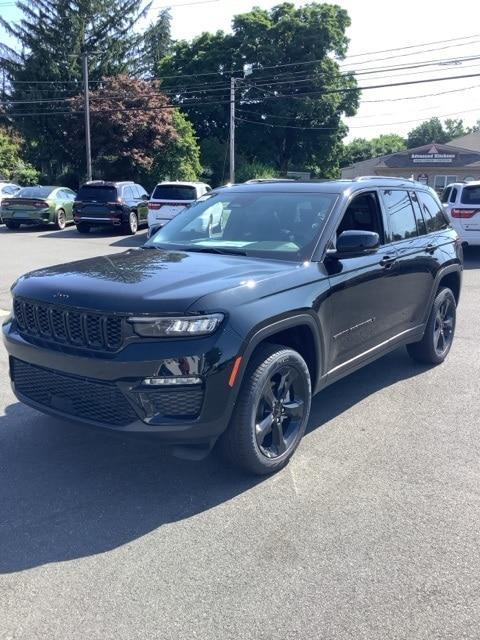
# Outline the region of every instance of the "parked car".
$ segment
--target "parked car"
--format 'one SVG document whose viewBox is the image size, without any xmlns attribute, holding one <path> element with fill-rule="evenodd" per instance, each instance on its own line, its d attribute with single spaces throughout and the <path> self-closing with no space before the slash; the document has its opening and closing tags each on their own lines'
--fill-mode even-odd
<svg viewBox="0 0 480 640">
<path fill-rule="evenodd" d="M 157 184 L 152 193 L 148 206 L 148 225 L 149 229 L 148 234 L 149 237 L 173 218 L 188 205 L 189 205 L 203 195 L 211 191 L 211 187 L 207 184 L 198 182 L 162 182 Z"/>
<path fill-rule="evenodd" d="M 3 200 L 13 196 L 22 188 L 18 185 L 5 181 L 0 181 L 0 225 L 3 221 L 1 211 L 2 202 Z"/>
<path fill-rule="evenodd" d="M 81 233 L 88 233 L 93 226 L 107 226 L 120 228 L 123 233 L 134 235 L 140 226 L 147 224 L 148 206 L 147 207 L 148 195 L 146 191 L 141 185 L 128 181 L 90 181 L 80 187 L 74 206 L 74 219 L 77 229 Z"/>
<path fill-rule="evenodd" d="M 453 183 L 447 186 L 442 194 L 441 199 L 446 213 L 452 226 L 457 232 L 464 245 L 480 245 L 480 181 L 465 183 Z"/>
<path fill-rule="evenodd" d="M 453 341 L 462 274 L 462 248 L 456 232 L 448 224 L 438 197 L 422 184 L 405 179 L 379 178 L 347 181 L 244 184 L 222 189 L 187 208 L 138 250 L 37 270 L 19 279 L 13 287 L 13 315 L 3 324 L 3 336 L 9 355 L 11 381 L 17 398 L 41 411 L 121 431 L 148 432 L 175 446 L 177 456 L 204 456 L 216 443 L 230 461 L 251 472 L 264 475 L 284 467 L 299 444 L 308 422 L 312 395 L 351 372 L 404 344 L 413 359 L 436 366 L 446 358 Z M 223 223 L 208 235 L 197 222 L 220 204 L 224 212 Z"/>
<path fill-rule="evenodd" d="M 72 208 L 75 197 L 75 192 L 65 187 L 51 186 L 38 186 L 23 187 L 12 197 L 2 200 L 1 215 L 5 224 L 8 229 L 17 229 L 22 225 L 33 225 L 53 223 L 57 229 L 62 230 L 72 218 Z"/>
</svg>

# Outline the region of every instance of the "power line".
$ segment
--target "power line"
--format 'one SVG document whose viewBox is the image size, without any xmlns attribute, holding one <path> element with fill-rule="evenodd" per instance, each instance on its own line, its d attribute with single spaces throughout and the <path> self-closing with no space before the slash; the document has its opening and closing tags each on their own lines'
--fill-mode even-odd
<svg viewBox="0 0 480 640">
<path fill-rule="evenodd" d="M 459 40 L 463 41 L 468 39 L 477 38 L 480 36 L 477 32 L 476 34 L 462 36 L 455 38 L 447 40 L 443 39 L 438 41 L 434 41 L 399 47 L 373 51 L 355 54 L 346 55 L 346 59 L 354 57 L 361 57 L 367 55 L 372 55 L 391 52 L 400 50 L 404 50 L 432 45 L 435 44 L 443 44 L 449 42 L 455 42 Z"/>
</svg>

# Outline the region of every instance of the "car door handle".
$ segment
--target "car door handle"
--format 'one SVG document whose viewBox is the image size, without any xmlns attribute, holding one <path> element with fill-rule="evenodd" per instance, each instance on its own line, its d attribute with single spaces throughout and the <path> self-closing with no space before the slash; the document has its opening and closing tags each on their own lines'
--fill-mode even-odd
<svg viewBox="0 0 480 640">
<path fill-rule="evenodd" d="M 386 269 L 388 269 L 396 262 L 397 258 L 393 256 L 385 256 L 380 260 L 379 264 Z"/>
<path fill-rule="evenodd" d="M 428 244 L 425 248 L 425 252 L 431 254 L 433 254 L 434 253 L 436 248 L 435 245 L 431 244 Z"/>
</svg>

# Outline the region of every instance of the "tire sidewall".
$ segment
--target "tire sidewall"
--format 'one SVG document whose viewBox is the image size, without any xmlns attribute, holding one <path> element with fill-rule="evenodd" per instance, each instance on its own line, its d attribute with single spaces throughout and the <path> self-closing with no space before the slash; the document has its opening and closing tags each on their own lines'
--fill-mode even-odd
<svg viewBox="0 0 480 640">
<path fill-rule="evenodd" d="M 56 225 L 59 230 L 63 230 L 66 226 L 66 214 L 64 210 L 60 208 L 57 212 L 56 217 Z"/>
<path fill-rule="evenodd" d="M 443 288 L 438 292 L 433 305 L 427 328 L 428 335 L 428 339 L 430 343 L 431 352 L 434 359 L 439 363 L 443 362 L 449 353 L 452 346 L 456 327 L 456 300 L 451 290 L 447 288 Z M 434 345 L 434 335 L 435 321 L 439 308 L 447 298 L 451 301 L 453 309 L 453 315 L 452 338 L 445 352 L 441 355 L 438 354 Z"/>
<path fill-rule="evenodd" d="M 128 220 L 128 228 L 131 235 L 137 234 L 136 233 L 138 229 L 138 218 L 136 213 L 134 212 L 130 212 Z"/>
</svg>

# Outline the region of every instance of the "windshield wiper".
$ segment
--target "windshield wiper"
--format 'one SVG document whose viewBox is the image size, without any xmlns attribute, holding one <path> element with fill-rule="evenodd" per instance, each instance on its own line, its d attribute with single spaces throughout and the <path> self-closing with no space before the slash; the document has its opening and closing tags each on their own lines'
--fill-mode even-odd
<svg viewBox="0 0 480 640">
<path fill-rule="evenodd" d="M 226 255 L 230 254 L 233 255 L 239 255 L 246 256 L 247 252 L 241 249 L 231 248 L 208 247 L 196 246 L 190 246 L 183 249 L 186 251 L 198 252 L 219 254 Z"/>
</svg>

